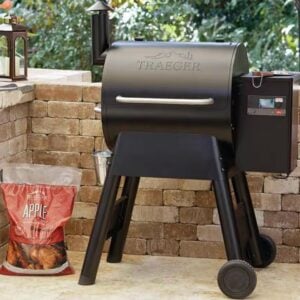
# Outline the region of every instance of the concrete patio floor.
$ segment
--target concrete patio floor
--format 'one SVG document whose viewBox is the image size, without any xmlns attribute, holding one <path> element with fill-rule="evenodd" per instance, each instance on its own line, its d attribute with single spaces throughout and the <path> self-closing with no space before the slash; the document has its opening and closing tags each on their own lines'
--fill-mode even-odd
<svg viewBox="0 0 300 300">
<path fill-rule="evenodd" d="M 114 299 L 129 300 L 193 299 L 198 300 L 227 299 L 218 288 L 216 280 L 217 274 L 224 261 L 220 260 L 174 257 L 133 256 L 125 255 L 121 264 L 109 264 L 103 259 L 95 286 L 79 286 L 77 283 L 84 254 L 71 252 L 69 258 L 76 271 L 75 275 L 60 277 L 18 277 L 0 276 L 0 300 L 38 299 L 42 300 L 63 299 L 81 300 L 88 299 L 100 299 L 107 300 Z M 272 299 L 289 300 L 300 299 L 300 264 L 272 264 L 268 269 L 257 270 L 258 282 L 256 289 L 249 299 Z"/>
</svg>

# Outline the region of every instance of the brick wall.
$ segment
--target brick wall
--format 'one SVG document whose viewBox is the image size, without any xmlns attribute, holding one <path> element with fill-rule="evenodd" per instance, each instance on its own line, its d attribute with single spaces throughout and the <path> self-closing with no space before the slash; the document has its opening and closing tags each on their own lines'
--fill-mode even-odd
<svg viewBox="0 0 300 300">
<path fill-rule="evenodd" d="M 17 154 L 11 153 L 16 158 L 42 164 L 61 165 L 78 167 L 83 170 L 82 185 L 74 207 L 73 217 L 66 227 L 66 239 L 70 250 L 85 251 L 92 226 L 101 189 L 96 183 L 96 176 L 91 153 L 95 150 L 103 150 L 105 146 L 102 135 L 100 116 L 94 113 L 94 106 L 99 102 L 101 85 L 86 83 L 75 84 L 66 82 L 61 84 L 36 84 L 36 99 L 29 104 L 29 108 L 27 150 L 21 147 Z M 125 253 L 141 254 L 220 258 L 225 257 L 224 249 L 212 187 L 210 181 L 174 180 L 143 178 L 140 185 L 126 246 Z M 278 246 L 277 262 L 299 262 L 300 236 L 299 218 L 300 206 L 299 183 L 300 172 L 298 167 L 295 172 L 287 179 L 276 179 L 266 174 L 254 173 L 247 175 L 258 221 L 261 231 L 272 236 Z M 0 205 L 0 226 L 5 226 L 6 222 Z M 5 242 L 7 234 L 5 230 L 0 231 L 4 237 L 1 241 Z M 4 131 L 5 126 L 0 125 L 0 132 Z M 23 122 L 25 126 L 24 116 L 17 123 Z M 14 121 L 7 119 L 3 124 Z M 2 147 L 0 142 L 0 154 Z M 26 111 L 25 105 L 22 110 Z"/>
<path fill-rule="evenodd" d="M 28 123 L 29 109 L 28 110 L 29 103 L 25 103 L 1 110 L 0 111 L 0 162 L 8 161 L 9 162 L 31 162 L 31 151 L 27 151 L 27 133 L 29 129 Z M 0 197 L 0 260 L 1 262 L 5 254 L 6 248 L 5 246 L 7 242 L 8 236 L 8 222 L 4 205 L 2 197 Z M 33 98 L 33 93 L 31 96 L 31 101 Z"/>
</svg>

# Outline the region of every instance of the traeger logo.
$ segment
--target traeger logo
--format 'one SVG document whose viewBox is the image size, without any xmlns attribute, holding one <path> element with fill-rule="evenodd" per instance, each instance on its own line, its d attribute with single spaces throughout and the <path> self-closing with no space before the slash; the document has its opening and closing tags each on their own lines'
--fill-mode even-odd
<svg viewBox="0 0 300 300">
<path fill-rule="evenodd" d="M 193 62 L 193 56 L 191 52 L 182 53 L 178 53 L 173 51 L 169 51 L 167 52 L 161 52 L 153 56 L 145 56 L 143 60 L 137 60 L 137 66 L 138 70 L 143 71 L 175 71 L 180 72 L 184 71 L 195 72 L 200 72 L 200 62 Z"/>
</svg>

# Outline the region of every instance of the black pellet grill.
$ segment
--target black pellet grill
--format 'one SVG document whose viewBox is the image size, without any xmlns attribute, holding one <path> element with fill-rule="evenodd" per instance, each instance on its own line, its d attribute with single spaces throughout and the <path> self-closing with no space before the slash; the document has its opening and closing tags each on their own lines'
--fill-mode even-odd
<svg viewBox="0 0 300 300">
<path fill-rule="evenodd" d="M 256 275 L 253 267 L 264 268 L 274 261 L 277 247 L 271 238 L 259 232 L 248 187 L 245 171 L 258 171 L 289 174 L 296 164 L 297 152 L 297 96 L 294 87 L 298 80 L 298 75 L 273 76 L 265 78 L 248 75 L 248 62 L 246 50 L 242 44 L 230 43 L 174 43 L 152 42 L 122 42 L 113 44 L 105 54 L 101 105 L 103 130 L 106 143 L 113 153 L 108 170 L 79 282 L 83 285 L 94 284 L 105 240 L 111 237 L 111 242 L 107 262 L 116 263 L 121 261 L 140 177 L 182 178 L 187 179 L 212 179 L 228 261 L 220 270 L 218 276 L 219 287 L 230 298 L 246 298 L 256 287 Z M 120 199 L 116 199 L 121 177 L 126 177 Z M 232 199 L 228 181 L 231 180 L 235 197 Z"/>
</svg>

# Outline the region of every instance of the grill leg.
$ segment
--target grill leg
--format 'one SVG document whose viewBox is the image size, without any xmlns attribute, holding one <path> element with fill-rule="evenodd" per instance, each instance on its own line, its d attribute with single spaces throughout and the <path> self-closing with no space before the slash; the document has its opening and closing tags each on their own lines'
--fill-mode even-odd
<svg viewBox="0 0 300 300">
<path fill-rule="evenodd" d="M 108 173 L 104 184 L 101 198 L 98 207 L 92 232 L 90 238 L 81 273 L 79 281 L 79 285 L 90 285 L 95 283 L 96 276 L 100 261 L 103 248 L 107 235 L 107 233 L 113 213 L 114 204 L 116 199 L 118 189 L 120 182 L 120 176 L 111 175 L 110 169 Z"/>
<path fill-rule="evenodd" d="M 262 259 L 259 244 L 259 231 L 254 210 L 248 186 L 247 179 L 244 172 L 239 172 L 232 178 L 232 182 L 237 201 L 238 203 L 242 203 L 244 209 L 248 227 L 249 235 L 249 246 L 250 250 L 251 260 L 255 265 L 262 265 Z"/>
<path fill-rule="evenodd" d="M 224 172 L 220 170 L 218 176 L 218 178 L 213 181 L 214 188 L 216 199 L 220 220 L 223 236 L 226 252 L 228 260 L 238 259 L 242 259 L 242 255 L 240 243 L 237 226 L 236 218 L 233 206 L 232 198 L 230 192 L 229 184 L 227 176 L 225 176 Z"/>
<path fill-rule="evenodd" d="M 112 238 L 109 251 L 107 261 L 111 263 L 117 263 L 121 262 L 124 248 L 129 227 L 137 191 L 139 183 L 139 177 L 126 177 L 124 187 L 122 192 L 122 196 L 128 197 L 124 204 L 122 211 L 122 216 L 121 216 L 123 220 L 121 229 L 114 235 L 113 234 Z"/>
</svg>

